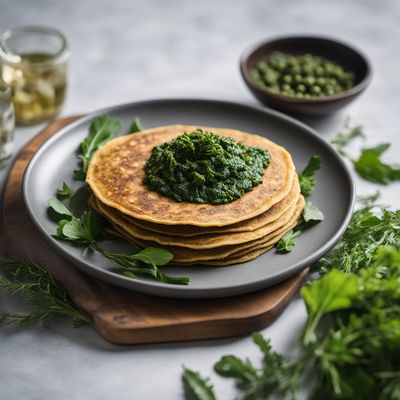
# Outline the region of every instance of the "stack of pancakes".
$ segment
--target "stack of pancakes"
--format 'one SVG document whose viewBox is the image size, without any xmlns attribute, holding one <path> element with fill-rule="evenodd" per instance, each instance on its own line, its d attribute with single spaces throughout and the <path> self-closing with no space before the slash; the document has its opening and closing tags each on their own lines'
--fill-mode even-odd
<svg viewBox="0 0 400 400">
<path fill-rule="evenodd" d="M 174 263 L 182 265 L 200 264 L 205 265 L 230 265 L 252 260 L 270 249 L 291 229 L 298 223 L 305 201 L 301 194 L 297 176 L 290 154 L 282 147 L 260 136 L 235 130 L 194 126 L 172 125 L 148 130 L 114 139 L 97 151 L 91 161 L 87 175 L 87 181 L 92 191 L 91 205 L 99 213 L 111 222 L 115 231 L 121 236 L 142 247 L 162 247 L 174 254 Z M 271 161 L 264 174 L 262 183 L 236 201 L 224 205 L 201 204 L 179 202 L 150 190 L 143 182 L 146 164 L 154 147 L 171 140 L 186 132 L 190 133 L 198 128 L 213 132 L 217 134 L 230 137 L 248 146 L 266 148 L 271 156 Z"/>
</svg>

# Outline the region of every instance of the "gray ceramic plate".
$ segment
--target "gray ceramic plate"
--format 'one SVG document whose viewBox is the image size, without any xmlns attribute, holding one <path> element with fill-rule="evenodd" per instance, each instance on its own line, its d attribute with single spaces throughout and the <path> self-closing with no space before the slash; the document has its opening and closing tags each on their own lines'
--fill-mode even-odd
<svg viewBox="0 0 400 400">
<path fill-rule="evenodd" d="M 23 191 L 26 205 L 32 219 L 40 231 L 59 252 L 84 272 L 119 286 L 148 294 L 171 297 L 200 298 L 222 297 L 241 294 L 261 289 L 290 277 L 310 265 L 327 252 L 341 236 L 349 222 L 354 201 L 354 186 L 349 173 L 340 156 L 311 129 L 305 125 L 280 113 L 224 101 L 175 99 L 139 102 L 105 109 L 82 118 L 63 129 L 42 146 L 30 163 L 24 176 Z M 182 267 L 174 266 L 164 268 L 167 273 L 190 277 L 191 283 L 187 286 L 170 285 L 148 280 L 133 280 L 119 275 L 108 261 L 97 255 L 83 255 L 82 249 L 51 238 L 57 226 L 47 216 L 47 201 L 63 181 L 72 182 L 71 175 L 77 163 L 76 152 L 79 144 L 87 133 L 91 119 L 100 114 L 109 114 L 122 120 L 126 132 L 133 117 L 139 117 L 144 128 L 148 128 L 177 123 L 218 127 L 233 128 L 265 136 L 288 149 L 292 155 L 298 170 L 302 170 L 310 157 L 315 154 L 320 154 L 324 164 L 317 177 L 317 188 L 311 199 L 325 213 L 325 220 L 303 234 L 297 239 L 295 248 L 290 254 L 281 255 L 272 250 L 250 262 L 226 267 L 213 267 L 199 266 Z"/>
</svg>

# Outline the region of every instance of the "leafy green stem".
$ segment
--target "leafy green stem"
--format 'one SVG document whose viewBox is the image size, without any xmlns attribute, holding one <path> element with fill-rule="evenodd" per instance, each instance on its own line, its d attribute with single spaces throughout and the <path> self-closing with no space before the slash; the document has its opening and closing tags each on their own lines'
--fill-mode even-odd
<svg viewBox="0 0 400 400">
<path fill-rule="evenodd" d="M 28 314 L 23 314 L 8 312 L 0 312 L 0 322 L 4 322 L 15 325 L 25 325 L 34 321 L 45 322 L 50 318 L 56 316 L 66 316 L 72 318 L 75 327 L 83 323 L 90 323 L 92 319 L 85 313 L 76 307 L 60 286 L 56 283 L 51 274 L 36 264 L 28 261 L 22 262 L 11 259 L 0 259 L 0 271 L 4 272 L 5 276 L 0 279 L 0 289 L 7 291 L 10 295 L 21 294 L 32 311 Z"/>
</svg>

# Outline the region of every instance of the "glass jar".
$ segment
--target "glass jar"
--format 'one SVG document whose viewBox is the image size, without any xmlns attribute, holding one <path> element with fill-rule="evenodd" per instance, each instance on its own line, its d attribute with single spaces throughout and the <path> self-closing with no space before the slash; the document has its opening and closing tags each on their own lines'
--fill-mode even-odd
<svg viewBox="0 0 400 400">
<path fill-rule="evenodd" d="M 9 30 L 3 33 L 0 38 L 0 49 L 1 77 L 12 89 L 12 96 L 15 112 L 16 122 L 23 124 L 34 124 L 54 117 L 61 111 L 65 98 L 67 83 L 67 66 L 69 55 L 68 47 L 64 36 L 54 28 L 40 27 L 22 27 Z"/>
<path fill-rule="evenodd" d="M 12 153 L 13 142 L 15 123 L 14 114 L 14 110 L 11 98 L 11 88 L 2 81 L 0 79 L 0 166 L 3 161 L 10 157 Z"/>
</svg>

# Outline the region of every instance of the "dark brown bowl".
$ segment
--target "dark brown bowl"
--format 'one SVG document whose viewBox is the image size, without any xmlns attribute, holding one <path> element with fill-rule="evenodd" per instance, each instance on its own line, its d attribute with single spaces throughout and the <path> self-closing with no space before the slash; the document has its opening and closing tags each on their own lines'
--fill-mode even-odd
<svg viewBox="0 0 400 400">
<path fill-rule="evenodd" d="M 370 83 L 372 75 L 371 63 L 363 53 L 353 47 L 339 41 L 324 37 L 308 36 L 289 36 L 276 38 L 262 42 L 245 51 L 240 60 L 240 67 L 242 75 L 248 87 L 258 100 L 267 106 L 291 113 L 317 116 L 332 113 L 346 106 L 362 93 Z M 250 72 L 260 60 L 275 51 L 293 54 L 302 54 L 309 53 L 313 55 L 322 56 L 337 63 L 355 74 L 355 86 L 341 93 L 315 99 L 300 99 L 276 94 L 258 86 L 251 77 Z"/>
</svg>

